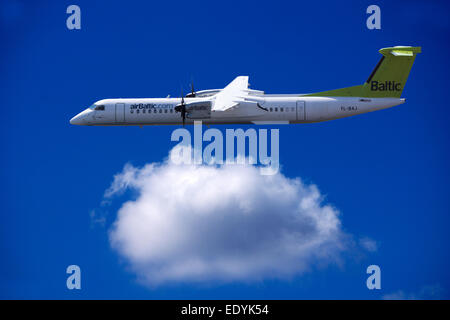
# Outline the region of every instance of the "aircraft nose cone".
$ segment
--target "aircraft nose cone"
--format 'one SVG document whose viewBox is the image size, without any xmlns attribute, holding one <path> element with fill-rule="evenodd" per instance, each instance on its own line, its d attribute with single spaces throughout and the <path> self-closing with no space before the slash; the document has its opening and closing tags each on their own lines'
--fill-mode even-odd
<svg viewBox="0 0 450 320">
<path fill-rule="evenodd" d="M 89 125 L 91 122 L 92 114 L 91 110 L 86 109 L 75 116 L 70 120 L 70 124 L 75 125 Z"/>
<path fill-rule="evenodd" d="M 74 116 L 71 120 L 70 118 L 70 124 L 75 125 L 82 125 L 83 123 L 82 119 L 81 119 L 80 115 L 78 115 Z"/>
</svg>

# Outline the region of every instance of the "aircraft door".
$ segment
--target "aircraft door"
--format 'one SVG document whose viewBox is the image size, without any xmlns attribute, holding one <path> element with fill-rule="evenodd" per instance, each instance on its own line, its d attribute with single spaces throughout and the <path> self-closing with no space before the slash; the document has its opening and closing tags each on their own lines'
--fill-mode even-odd
<svg viewBox="0 0 450 320">
<path fill-rule="evenodd" d="M 115 108 L 115 122 L 117 123 L 121 123 L 125 122 L 125 104 L 123 103 L 116 103 Z"/>
<path fill-rule="evenodd" d="M 301 120 L 299 121 L 305 120 L 305 102 L 303 101 L 297 101 L 296 105 L 297 113 L 297 120 Z"/>
</svg>

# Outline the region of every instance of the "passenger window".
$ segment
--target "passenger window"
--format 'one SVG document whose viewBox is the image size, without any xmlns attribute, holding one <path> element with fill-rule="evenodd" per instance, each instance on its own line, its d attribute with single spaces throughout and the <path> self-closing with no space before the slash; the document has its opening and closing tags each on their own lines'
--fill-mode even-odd
<svg viewBox="0 0 450 320">
<path fill-rule="evenodd" d="M 271 112 L 273 112 L 273 108 L 271 106 L 270 111 Z"/>
<path fill-rule="evenodd" d="M 167 113 L 168 112 L 166 108 L 164 111 L 164 113 Z"/>
<path fill-rule="evenodd" d="M 143 113 L 146 113 L 146 111 L 147 110 L 143 109 Z"/>
<path fill-rule="evenodd" d="M 275 106 L 275 112 L 279 111 L 278 110 L 277 106 L 276 108 Z"/>
<path fill-rule="evenodd" d="M 281 106 L 280 108 L 280 112 L 283 112 L 283 108 Z"/>
<path fill-rule="evenodd" d="M 162 113 L 162 109 L 159 109 L 159 113 Z"/>
</svg>

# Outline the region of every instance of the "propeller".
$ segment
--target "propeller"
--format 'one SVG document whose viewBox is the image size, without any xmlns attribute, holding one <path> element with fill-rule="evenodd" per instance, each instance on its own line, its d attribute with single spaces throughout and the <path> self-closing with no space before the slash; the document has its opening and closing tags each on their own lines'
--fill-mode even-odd
<svg viewBox="0 0 450 320">
<path fill-rule="evenodd" d="M 191 83 L 191 93 L 189 93 L 185 96 L 188 98 L 191 98 L 196 97 L 196 93 L 194 89 L 194 85 L 192 80 Z"/>
<path fill-rule="evenodd" d="M 181 114 L 183 126 L 185 125 L 186 111 L 186 105 L 184 101 L 183 93 L 181 91 L 181 104 L 178 105 L 174 107 L 175 112 L 180 112 Z"/>
</svg>

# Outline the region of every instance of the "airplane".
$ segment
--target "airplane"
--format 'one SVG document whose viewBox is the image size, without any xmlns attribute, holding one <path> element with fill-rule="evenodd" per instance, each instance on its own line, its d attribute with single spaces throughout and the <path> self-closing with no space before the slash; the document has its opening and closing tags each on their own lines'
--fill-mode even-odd
<svg viewBox="0 0 450 320">
<path fill-rule="evenodd" d="M 200 121 L 204 124 L 276 124 L 313 123 L 337 119 L 393 107 L 404 103 L 405 99 L 400 97 L 416 56 L 421 51 L 421 47 L 401 46 L 382 48 L 378 51 L 383 55 L 365 83 L 355 86 L 309 94 L 266 94 L 264 91 L 249 89 L 248 76 L 239 76 L 223 89 L 202 90 L 195 92 L 192 84 L 190 94 L 178 98 L 164 98 L 106 99 L 98 101 L 71 119 L 70 123 L 74 125 L 100 126 L 161 125 L 180 125 L 191 124 L 195 121 Z"/>
</svg>

